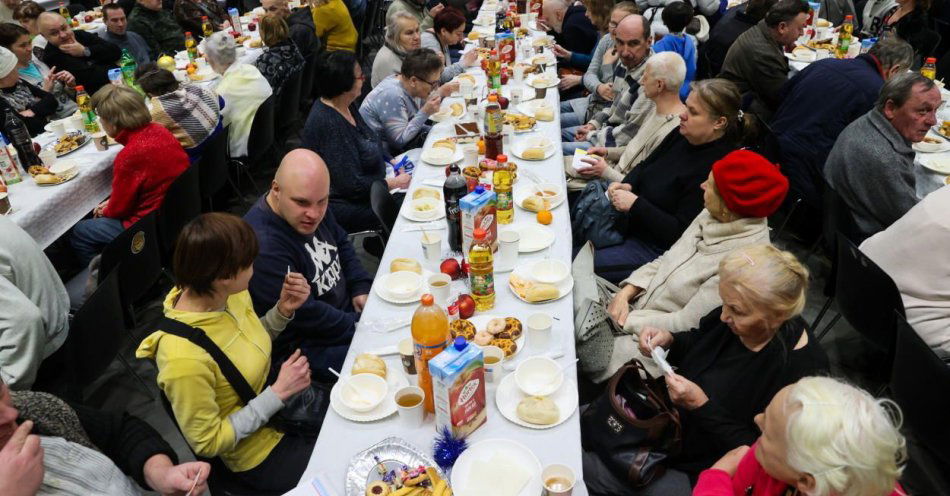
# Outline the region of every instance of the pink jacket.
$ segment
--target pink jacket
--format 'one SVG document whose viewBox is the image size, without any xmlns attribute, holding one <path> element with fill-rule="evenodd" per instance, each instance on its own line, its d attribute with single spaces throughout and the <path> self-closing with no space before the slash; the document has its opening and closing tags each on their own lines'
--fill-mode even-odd
<svg viewBox="0 0 950 496">
<path fill-rule="evenodd" d="M 790 496 L 796 494 L 793 488 L 784 483 L 773 478 L 763 469 L 755 457 L 755 450 L 758 445 L 753 445 L 739 463 L 735 475 L 731 477 L 727 472 L 719 469 L 707 469 L 700 474 L 697 484 L 693 491 L 693 496 Z M 898 485 L 890 496 L 901 496 L 905 494 Z"/>
</svg>

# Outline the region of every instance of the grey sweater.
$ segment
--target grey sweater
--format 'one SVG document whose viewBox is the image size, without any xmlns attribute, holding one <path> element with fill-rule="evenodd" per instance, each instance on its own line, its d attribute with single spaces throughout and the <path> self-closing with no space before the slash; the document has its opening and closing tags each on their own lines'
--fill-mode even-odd
<svg viewBox="0 0 950 496">
<path fill-rule="evenodd" d="M 860 232 L 867 236 L 874 234 L 886 228 L 901 217 L 919 201 L 916 192 L 916 182 L 913 170 L 915 154 L 909 141 L 903 138 L 879 110 L 873 109 L 846 127 L 837 140 L 825 164 L 824 173 L 829 183 L 850 208 Z"/>
</svg>

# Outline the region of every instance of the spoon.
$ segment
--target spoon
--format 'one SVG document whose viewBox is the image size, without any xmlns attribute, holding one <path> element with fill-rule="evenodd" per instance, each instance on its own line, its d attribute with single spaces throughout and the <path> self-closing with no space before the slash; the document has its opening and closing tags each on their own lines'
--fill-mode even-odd
<svg viewBox="0 0 950 496">
<path fill-rule="evenodd" d="M 348 379 L 343 378 L 340 373 L 335 370 L 331 366 L 327 369 L 339 379 L 344 380 L 344 385 L 356 394 L 362 402 L 369 404 L 373 402 L 373 400 L 364 396 L 363 392 L 353 386 Z"/>
</svg>

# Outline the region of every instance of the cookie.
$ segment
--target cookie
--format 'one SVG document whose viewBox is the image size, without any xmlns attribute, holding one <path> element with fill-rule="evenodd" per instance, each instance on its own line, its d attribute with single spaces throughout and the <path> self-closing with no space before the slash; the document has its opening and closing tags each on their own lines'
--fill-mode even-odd
<svg viewBox="0 0 950 496">
<path fill-rule="evenodd" d="M 491 346 L 496 346 L 504 351 L 506 358 L 512 356 L 517 350 L 517 345 L 514 340 L 510 339 L 498 338 L 497 337 L 490 342 Z"/>
<path fill-rule="evenodd" d="M 476 332 L 475 326 L 470 322 L 464 319 L 460 319 L 450 323 L 449 327 L 453 338 L 458 337 L 462 337 L 467 341 L 471 341 L 474 339 Z"/>
<path fill-rule="evenodd" d="M 494 336 L 498 338 L 516 340 L 523 334 L 523 330 L 521 322 L 517 318 L 511 317 L 504 318 L 505 323 L 505 327 L 503 331 Z"/>
<path fill-rule="evenodd" d="M 389 485 L 381 481 L 375 481 L 366 487 L 365 492 L 366 496 L 386 496 L 391 493 L 391 489 Z"/>
</svg>

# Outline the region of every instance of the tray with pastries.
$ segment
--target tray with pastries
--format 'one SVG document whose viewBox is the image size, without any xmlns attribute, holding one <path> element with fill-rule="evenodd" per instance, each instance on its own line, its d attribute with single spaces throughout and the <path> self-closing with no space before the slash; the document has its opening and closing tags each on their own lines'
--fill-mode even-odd
<svg viewBox="0 0 950 496">
<path fill-rule="evenodd" d="M 460 144 L 473 143 L 477 142 L 480 138 L 480 131 L 476 122 L 464 122 L 454 124 L 455 137 L 454 138 L 455 142 Z"/>
<path fill-rule="evenodd" d="M 513 316 L 501 317 L 493 315 L 478 315 L 467 319 L 460 319 L 450 323 L 450 332 L 453 338 L 460 337 L 479 346 L 496 346 L 504 352 L 506 360 L 513 358 L 524 346 L 525 339 L 522 322 Z"/>
<path fill-rule="evenodd" d="M 53 149 L 56 153 L 57 157 L 61 157 L 69 154 L 77 150 L 87 144 L 90 140 L 86 134 L 80 131 L 73 131 L 65 134 L 52 143 L 46 146 L 47 149 Z"/>
<path fill-rule="evenodd" d="M 452 496 L 453 492 L 445 475 L 428 454 L 403 439 L 396 437 L 390 437 L 355 455 L 351 460 L 346 472 L 346 496 L 431 496 Z"/>
</svg>

